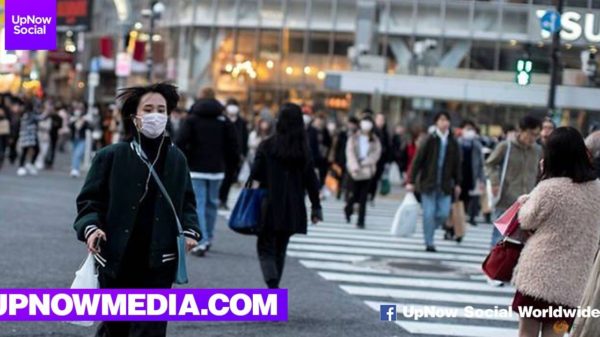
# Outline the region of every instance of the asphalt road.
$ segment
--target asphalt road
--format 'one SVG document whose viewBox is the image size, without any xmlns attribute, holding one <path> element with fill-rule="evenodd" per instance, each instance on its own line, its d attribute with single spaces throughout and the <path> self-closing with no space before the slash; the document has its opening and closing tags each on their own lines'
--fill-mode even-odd
<svg viewBox="0 0 600 337">
<path fill-rule="evenodd" d="M 67 158 L 59 157 L 59 161 L 64 164 L 60 170 L 41 172 L 38 176 L 16 177 L 16 168 L 6 164 L 0 175 L 0 287 L 5 288 L 68 288 L 86 252 L 84 245 L 76 240 L 72 225 L 75 214 L 75 199 L 84 179 L 71 179 L 65 166 Z M 361 336 L 385 337 L 409 335 L 392 323 L 379 321 L 379 313 L 365 306 L 361 300 L 342 291 L 335 283 L 324 280 L 314 271 L 303 266 L 294 258 L 288 257 L 285 273 L 281 286 L 289 289 L 289 321 L 277 323 L 184 322 L 169 324 L 169 336 Z M 255 251 L 255 238 L 233 233 L 226 228 L 224 221 L 220 218 L 216 231 L 216 239 L 209 255 L 204 258 L 189 257 L 188 264 L 191 288 L 264 288 Z M 0 322 L 0 337 L 77 336 L 93 336 L 95 329 L 79 327 L 59 322 L 14 323 Z"/>
</svg>

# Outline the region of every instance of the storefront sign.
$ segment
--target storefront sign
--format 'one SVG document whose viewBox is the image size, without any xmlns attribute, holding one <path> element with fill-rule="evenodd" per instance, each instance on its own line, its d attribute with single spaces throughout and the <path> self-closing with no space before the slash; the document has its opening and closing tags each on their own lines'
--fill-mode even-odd
<svg viewBox="0 0 600 337">
<path fill-rule="evenodd" d="M 600 17 L 600 12 L 588 12 L 586 13 L 570 9 L 563 12 L 560 18 L 561 27 L 562 27 L 560 34 L 561 38 L 564 42 L 569 42 L 596 43 L 600 42 L 600 29 L 599 25 Z M 536 19 L 533 29 L 534 35 L 540 36 L 544 39 L 548 39 L 551 38 L 551 32 L 540 27 L 540 21 L 548 11 L 544 9 L 535 10 Z"/>
<path fill-rule="evenodd" d="M 90 30 L 90 13 L 92 6 L 92 0 L 56 0 L 57 6 L 57 22 L 58 26 L 77 27 L 84 30 Z"/>
</svg>

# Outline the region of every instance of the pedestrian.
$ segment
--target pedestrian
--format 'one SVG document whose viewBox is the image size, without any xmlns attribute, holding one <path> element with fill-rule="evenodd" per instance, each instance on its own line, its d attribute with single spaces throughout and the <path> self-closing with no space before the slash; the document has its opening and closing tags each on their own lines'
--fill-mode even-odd
<svg viewBox="0 0 600 337">
<path fill-rule="evenodd" d="M 47 154 L 44 161 L 46 169 L 52 169 L 54 164 L 55 157 L 57 149 L 57 145 L 59 137 L 59 132 L 63 125 L 63 119 L 59 115 L 57 109 L 50 109 L 48 113 L 47 119 L 50 123 L 49 138 L 49 145 L 48 149 Z"/>
<path fill-rule="evenodd" d="M 186 156 L 191 171 L 192 183 L 196 198 L 196 207 L 202 238 L 199 244 L 192 250 L 192 254 L 201 257 L 211 248 L 214 236 L 214 228 L 216 223 L 219 199 L 219 188 L 225 176 L 226 168 L 238 164 L 240 157 L 240 152 L 234 125 L 224 116 L 224 106 L 214 98 L 203 98 L 194 103 L 186 120 L 183 121 L 176 143 Z"/>
<path fill-rule="evenodd" d="M 101 289 L 122 288 L 172 288 L 178 263 L 177 244 L 178 226 L 173 212 L 176 211 L 186 237 L 186 250 L 194 246 L 200 237 L 195 207 L 195 201 L 189 172 L 184 156 L 164 133 L 168 115 L 176 105 L 179 96 L 174 86 L 164 83 L 123 89 L 119 95 L 123 120 L 128 131 L 128 140 L 108 146 L 97 152 L 77 200 L 78 213 L 74 225 L 79 240 L 86 242 L 89 251 L 95 254 L 97 261 L 102 261 L 99 267 L 99 283 Z M 131 337 L 135 336 L 154 337 L 166 336 L 167 321 L 144 322 L 101 322 L 96 337 Z M 174 206 L 173 210 L 166 196 L 162 194 L 156 180 L 152 177 L 143 154 L 160 178 Z"/>
<path fill-rule="evenodd" d="M 412 164 L 411 175 L 411 183 L 406 186 L 407 191 L 417 191 L 421 193 L 421 199 L 423 210 L 423 223 L 424 239 L 427 252 L 437 252 L 434 243 L 434 234 L 436 229 L 443 227 L 450 214 L 452 196 L 457 197 L 461 194 L 462 173 L 461 168 L 461 156 L 459 144 L 450 131 L 450 115 L 444 111 L 436 114 L 433 121 L 434 132 L 428 135 L 423 144 L 419 146 L 418 151 Z"/>
<path fill-rule="evenodd" d="M 496 201 L 493 217 L 495 219 L 499 217 L 512 205 L 516 202 L 519 196 L 529 193 L 536 185 L 538 174 L 538 164 L 542 156 L 542 148 L 536 142 L 541 130 L 541 121 L 533 116 L 525 116 L 520 120 L 518 132 L 512 137 L 498 144 L 485 163 L 485 173 L 491 183 L 492 194 Z M 501 233 L 494 227 L 492 231 L 491 246 L 494 247 L 502 238 Z M 489 284 L 495 286 L 502 286 L 503 282 L 488 279 Z"/>
<path fill-rule="evenodd" d="M 90 129 L 90 124 L 83 110 L 83 107 L 77 106 L 74 111 L 70 123 L 70 130 L 72 144 L 71 163 L 71 169 L 70 176 L 77 179 L 80 175 L 80 167 L 85 155 L 86 139 L 86 134 Z"/>
<path fill-rule="evenodd" d="M 332 141 L 326 127 L 325 121 L 322 117 L 317 115 L 311 121 L 307 129 L 307 135 L 310 149 L 315 167 L 317 169 L 319 176 L 319 185 L 321 189 L 323 187 L 328 168 L 328 154 Z"/>
<path fill-rule="evenodd" d="M 33 101 L 26 101 L 24 107 L 24 112 L 20 119 L 19 140 L 19 146 L 21 150 L 19 164 L 19 168 L 17 171 L 17 176 L 24 176 L 28 174 L 33 175 L 37 175 L 38 171 L 34 165 L 40 152 L 40 145 L 38 135 L 38 127 L 41 120 L 41 116 L 34 108 Z M 27 164 L 26 162 L 29 155 L 29 161 Z"/>
<path fill-rule="evenodd" d="M 397 124 L 394 130 L 390 146 L 391 160 L 397 165 L 400 179 L 404 179 L 408 166 L 408 161 L 406 149 L 407 145 L 405 137 L 405 129 L 403 125 Z"/>
<path fill-rule="evenodd" d="M 545 146 L 549 137 L 556 128 L 556 125 L 553 120 L 549 117 L 545 117 L 542 122 L 542 126 L 539 139 L 538 144 Z"/>
<path fill-rule="evenodd" d="M 486 175 L 491 182 L 493 195 L 497 201 L 495 205 L 494 220 L 502 214 L 515 202 L 519 196 L 527 193 L 532 190 L 536 183 L 538 174 L 538 163 L 542 155 L 542 149 L 536 142 L 541 130 L 541 121 L 533 116 L 525 116 L 520 120 L 518 132 L 513 136 L 498 144 L 485 163 L 485 169 Z M 493 247 L 501 238 L 500 232 L 494 227 L 491 244 Z"/>
<path fill-rule="evenodd" d="M 257 126 L 254 130 L 250 132 L 248 140 L 248 151 L 247 160 L 249 165 L 252 166 L 258 148 L 261 143 L 266 139 L 271 136 L 272 132 L 272 124 L 269 120 L 260 118 L 258 122 Z"/>
<path fill-rule="evenodd" d="M 382 146 L 378 138 L 374 132 L 374 123 L 372 117 L 366 116 L 360 120 L 360 131 L 348 138 L 346 149 L 346 166 L 352 182 L 352 193 L 345 206 L 344 212 L 347 223 L 351 223 L 351 217 L 353 213 L 355 203 L 359 203 L 359 212 L 356 227 L 360 229 L 365 229 L 366 209 L 366 205 L 370 188 L 377 169 L 377 164 L 381 156 Z"/>
<path fill-rule="evenodd" d="M 229 210 L 227 203 L 231 186 L 238 181 L 238 177 L 243 163 L 248 153 L 248 123 L 241 115 L 241 110 L 238 102 L 234 99 L 229 99 L 225 107 L 226 116 L 233 125 L 234 126 L 237 142 L 240 152 L 240 156 L 239 160 L 233 162 L 227 166 L 224 179 L 220 187 L 219 194 L 220 203 L 219 208 L 225 210 Z"/>
<path fill-rule="evenodd" d="M 595 169 L 599 178 L 600 178 L 600 131 L 595 131 L 590 134 L 585 138 L 585 142 L 586 146 L 590 152 Z"/>
<path fill-rule="evenodd" d="M 519 201 L 522 205 L 519 212 L 520 229 L 532 233 L 526 242 L 514 271 L 513 282 L 516 288 L 516 292 L 512 305 L 513 310 L 518 312 L 520 308 L 525 307 L 542 310 L 561 308 L 565 310 L 574 310 L 581 303 L 587 279 L 592 269 L 600 237 L 600 212 L 600 183 L 597 178 L 582 137 L 576 129 L 569 127 L 562 127 L 555 130 L 547 139 L 541 164 L 541 180 L 531 193 L 520 197 Z M 541 333 L 542 337 L 562 337 L 572 324 L 575 318 L 571 316 L 558 316 L 554 315 L 538 318 L 520 317 L 519 336 L 528 337 L 536 337 Z"/>
<path fill-rule="evenodd" d="M 333 148 L 334 156 L 334 164 L 338 165 L 341 169 L 340 187 L 336 196 L 339 201 L 344 194 L 344 201 L 347 201 L 350 196 L 352 189 L 352 180 L 348 173 L 346 165 L 347 164 L 346 153 L 346 148 L 349 137 L 350 139 L 359 130 L 359 121 L 356 117 L 352 116 L 347 119 L 345 129 L 338 133 L 338 138 L 335 147 Z"/>
<path fill-rule="evenodd" d="M 10 128 L 10 121 L 6 112 L 5 106 L 0 104 L 0 171 L 4 163 L 5 155 L 8 148 L 8 144 L 11 131 Z"/>
<path fill-rule="evenodd" d="M 375 124 L 374 132 L 381 144 L 382 149 L 381 154 L 376 166 L 376 171 L 374 176 L 371 181 L 368 200 L 374 203 L 381 180 L 385 170 L 392 158 L 391 145 L 391 139 L 384 114 L 380 113 L 377 113 L 374 120 Z"/>
<path fill-rule="evenodd" d="M 477 127 L 473 121 L 466 120 L 461 124 L 462 135 L 458 140 L 461 148 L 462 160 L 462 179 L 460 199 L 464 203 L 469 222 L 473 226 L 477 225 L 475 218 L 479 213 L 480 207 L 479 203 L 480 197 L 484 190 L 485 186 L 485 176 L 483 164 L 483 160 L 482 145 L 478 137 Z"/>
<path fill-rule="evenodd" d="M 24 101 L 19 98 L 10 95 L 8 100 L 10 105 L 7 108 L 8 117 L 10 121 L 11 125 L 11 133 L 9 139 L 9 161 L 11 165 L 14 164 L 18 157 L 18 149 L 21 120 L 24 110 Z"/>
<path fill-rule="evenodd" d="M 263 208 L 262 227 L 258 235 L 257 244 L 257 251 L 264 280 L 269 288 L 279 288 L 285 261 L 287 245 L 291 236 L 295 234 L 307 234 L 307 213 L 304 199 L 307 192 L 312 206 L 310 219 L 314 225 L 323 219 L 322 211 L 319 197 L 319 184 L 308 147 L 307 138 L 300 106 L 290 103 L 285 103 L 281 108 L 277 121 L 275 135 L 262 143 L 258 149 L 250 177 L 260 183 L 260 187 L 266 189 L 266 198 Z"/>
</svg>

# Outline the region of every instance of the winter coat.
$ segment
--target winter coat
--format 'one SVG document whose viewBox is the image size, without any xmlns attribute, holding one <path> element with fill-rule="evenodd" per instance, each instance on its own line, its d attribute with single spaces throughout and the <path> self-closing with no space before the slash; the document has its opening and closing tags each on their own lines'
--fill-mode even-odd
<svg viewBox="0 0 600 337">
<path fill-rule="evenodd" d="M 458 141 L 461 148 L 468 142 L 472 142 L 471 149 L 471 164 L 470 162 L 472 177 L 467 177 L 463 176 L 463 183 L 465 183 L 466 178 L 471 179 L 469 186 L 477 187 L 477 182 L 485 183 L 485 178 L 483 161 L 482 146 L 481 142 L 477 139 L 468 140 L 463 138 L 459 138 Z"/>
<path fill-rule="evenodd" d="M 237 143 L 239 148 L 240 154 L 245 157 L 247 156 L 248 152 L 248 142 L 249 134 L 247 121 L 243 117 L 238 117 L 235 121 L 231 121 L 234 126 L 237 139 Z"/>
<path fill-rule="evenodd" d="M 41 119 L 41 115 L 35 112 L 31 111 L 26 113 L 22 116 L 20 121 L 19 142 L 19 147 L 25 147 L 34 146 L 39 143 L 38 137 L 38 133 L 39 123 Z"/>
<path fill-rule="evenodd" d="M 378 138 L 373 134 L 369 140 L 369 149 L 366 157 L 361 161 L 359 157 L 359 142 L 360 132 L 351 136 L 348 140 L 346 146 L 346 164 L 348 172 L 354 181 L 370 180 L 375 175 L 377 167 L 377 163 L 381 157 L 382 147 Z"/>
<path fill-rule="evenodd" d="M 522 206 L 519 212 L 519 219 L 523 230 L 535 231 L 527 241 L 513 274 L 513 283 L 521 293 L 553 303 L 574 307 L 580 304 L 585 286 L 592 267 L 600 236 L 600 181 L 596 180 L 584 183 L 573 183 L 570 178 L 552 178 L 541 181 L 530 194 L 528 199 Z"/>
<path fill-rule="evenodd" d="M 500 199 L 496 206 L 499 209 L 507 209 L 516 201 L 519 196 L 529 193 L 534 187 L 537 180 L 540 158 L 541 160 L 542 152 L 540 145 L 525 146 L 516 140 L 511 140 L 511 146 L 506 173 L 501 193 Z M 508 145 L 507 140 L 498 145 L 488 158 L 485 164 L 485 170 L 487 177 L 491 180 L 492 186 L 498 186 L 500 183 L 503 165 Z"/>
<path fill-rule="evenodd" d="M 321 209 L 319 194 L 319 182 L 311 159 L 302 167 L 284 162 L 274 157 L 273 152 L 275 139 L 271 137 L 262 142 L 258 149 L 251 172 L 252 179 L 260 182 L 261 187 L 267 190 L 266 204 L 264 204 L 264 218 L 262 222 L 263 230 L 283 232 L 290 234 L 298 233 L 307 234 L 307 218 L 305 202 L 305 194 L 308 194 L 313 209 Z"/>
<path fill-rule="evenodd" d="M 189 117 L 183 122 L 177 138 L 176 143 L 186 156 L 191 172 L 207 173 L 212 174 L 225 172 L 227 167 L 236 167 L 240 160 L 240 150 L 234 125 L 223 114 L 223 106 L 217 101 L 213 99 L 204 99 L 196 102 L 191 108 Z"/>
<path fill-rule="evenodd" d="M 438 158 L 442 139 L 435 133 L 429 135 L 419 146 L 416 154 L 411 166 L 411 177 L 410 181 L 414 183 L 419 192 L 426 193 L 435 191 L 437 184 Z M 449 130 L 447 148 L 443 168 L 441 183 L 441 190 L 446 194 L 452 194 L 456 185 L 460 185 L 462 180 L 461 155 L 458 143 Z"/>
<path fill-rule="evenodd" d="M 142 216 L 139 212 L 139 202 L 144 192 L 148 169 L 128 142 L 121 142 L 101 149 L 95 156 L 80 193 L 77 198 L 77 216 L 73 226 L 79 240 L 85 241 L 96 226 L 106 232 L 107 240 L 101 244 L 101 255 L 107 261 L 105 267 L 100 270 L 115 278 L 120 269 L 137 217 Z M 167 190 L 177 212 L 185 235 L 196 240 L 200 239 L 194 192 L 192 187 L 190 175 L 185 157 L 178 148 L 170 143 L 168 137 L 165 141 L 168 148 L 164 164 L 164 169 L 160 174 L 161 180 Z M 168 257 L 176 256 L 177 252 L 176 238 L 178 234 L 177 225 L 172 209 L 161 193 L 157 193 L 157 200 L 155 208 L 149 260 L 149 268 L 158 268 L 167 263 L 176 263 Z"/>
<path fill-rule="evenodd" d="M 583 295 L 583 299 L 580 304 L 583 309 L 588 307 L 595 308 L 600 308 L 600 260 L 597 256 L 590 275 Z M 577 317 L 570 335 L 570 337 L 595 337 L 600 336 L 600 320 L 597 318 L 581 317 Z"/>
</svg>

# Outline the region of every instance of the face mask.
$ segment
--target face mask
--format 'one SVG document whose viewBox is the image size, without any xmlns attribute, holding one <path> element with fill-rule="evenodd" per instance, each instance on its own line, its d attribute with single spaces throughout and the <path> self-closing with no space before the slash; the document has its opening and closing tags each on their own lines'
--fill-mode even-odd
<svg viewBox="0 0 600 337">
<path fill-rule="evenodd" d="M 476 136 L 476 132 L 474 130 L 468 129 L 470 130 L 465 130 L 463 133 L 463 137 L 466 139 L 470 140 L 475 138 Z"/>
<path fill-rule="evenodd" d="M 367 120 L 364 120 L 360 122 L 360 129 L 364 132 L 370 132 L 373 128 L 373 123 Z"/>
<path fill-rule="evenodd" d="M 305 125 L 309 125 L 312 120 L 312 119 L 309 115 L 305 114 L 303 116 L 303 120 Z"/>
<path fill-rule="evenodd" d="M 155 112 L 144 114 L 141 118 L 142 125 L 139 130 L 143 135 L 149 138 L 154 139 L 160 136 L 165 130 L 168 118 L 166 114 L 162 113 Z"/>
<path fill-rule="evenodd" d="M 239 107 L 235 105 L 229 105 L 226 107 L 226 111 L 228 115 L 233 117 L 238 115 L 239 111 Z"/>
</svg>

